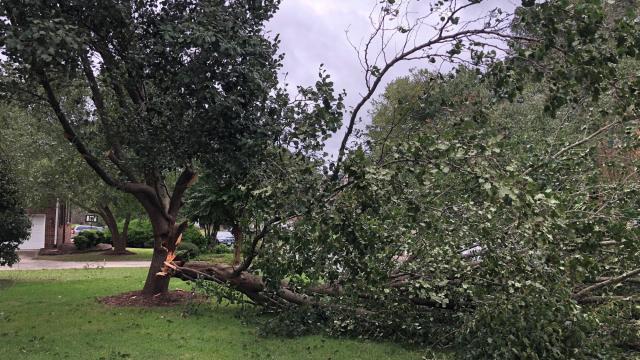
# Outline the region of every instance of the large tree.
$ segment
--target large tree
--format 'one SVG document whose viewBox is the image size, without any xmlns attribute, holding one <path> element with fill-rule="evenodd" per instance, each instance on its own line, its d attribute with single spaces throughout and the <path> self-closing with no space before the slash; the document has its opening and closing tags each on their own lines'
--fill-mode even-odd
<svg viewBox="0 0 640 360">
<path fill-rule="evenodd" d="M 276 55 L 276 42 L 263 36 L 263 25 L 276 9 L 277 1 L 165 1 L 161 3 L 150 1 L 89 2 L 85 1 L 23 1 L 3 0 L 0 4 L 2 23 L 0 27 L 3 73 L 3 93 L 7 96 L 46 103 L 61 125 L 65 137 L 93 170 L 108 186 L 133 195 L 145 209 L 151 220 L 155 238 L 153 259 L 143 291 L 148 295 L 167 291 L 170 277 L 158 275 L 166 261 L 172 260 L 186 222 L 180 223 L 179 213 L 185 192 L 196 179 L 198 159 L 203 152 L 223 164 L 231 164 L 255 153 L 271 141 L 278 130 L 279 97 L 276 87 L 280 57 Z M 96 122 L 95 132 L 82 132 L 77 125 L 84 122 Z"/>
</svg>

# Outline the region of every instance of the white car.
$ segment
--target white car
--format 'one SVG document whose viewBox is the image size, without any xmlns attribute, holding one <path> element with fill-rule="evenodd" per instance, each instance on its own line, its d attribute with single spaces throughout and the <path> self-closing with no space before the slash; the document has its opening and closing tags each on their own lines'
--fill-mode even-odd
<svg viewBox="0 0 640 360">
<path fill-rule="evenodd" d="M 101 227 L 88 225 L 78 225 L 73 228 L 71 233 L 71 237 L 73 237 L 83 231 L 92 230 L 100 232 L 102 232 L 105 230 Z"/>
<path fill-rule="evenodd" d="M 216 235 L 216 237 L 217 241 L 221 244 L 230 245 L 234 244 L 235 240 L 235 239 L 231 232 L 229 231 L 218 231 Z"/>
</svg>

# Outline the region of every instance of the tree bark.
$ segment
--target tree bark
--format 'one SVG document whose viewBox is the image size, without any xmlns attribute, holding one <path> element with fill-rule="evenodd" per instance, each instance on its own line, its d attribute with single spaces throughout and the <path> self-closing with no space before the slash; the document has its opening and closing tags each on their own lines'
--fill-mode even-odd
<svg viewBox="0 0 640 360">
<path fill-rule="evenodd" d="M 125 222 L 124 222 L 122 231 L 120 235 L 121 241 L 125 246 L 125 249 L 128 242 L 128 230 L 131 218 L 131 213 L 127 213 L 125 218 Z"/>
<path fill-rule="evenodd" d="M 169 251 L 169 246 L 178 240 L 171 235 L 175 232 L 176 224 L 172 221 L 163 215 L 162 210 L 150 204 L 146 201 L 141 201 L 148 213 L 152 226 L 154 237 L 154 246 L 152 258 L 150 266 L 145 283 L 142 291 L 144 295 L 154 295 L 167 292 L 169 284 L 170 277 L 166 275 L 161 275 L 165 263 L 168 259 Z"/>
<path fill-rule="evenodd" d="M 101 209 L 101 214 L 111 233 L 112 238 L 112 242 L 114 249 L 114 254 L 126 254 L 126 238 L 122 237 L 119 231 L 116 219 L 108 205 L 104 205 Z"/>
<path fill-rule="evenodd" d="M 152 225 L 154 236 L 154 247 L 152 259 L 145 283 L 142 291 L 144 295 L 153 295 L 167 292 L 169 284 L 170 277 L 165 275 L 159 275 L 162 271 L 169 252 L 167 246 L 173 239 L 170 238 L 170 234 L 175 227 L 175 223 L 172 223 L 160 215 L 150 213 L 149 216 Z"/>
<path fill-rule="evenodd" d="M 234 237 L 234 265 L 236 265 L 240 264 L 242 260 L 241 258 L 241 254 L 243 238 L 243 234 L 242 230 L 238 224 L 234 223 L 232 227 L 232 233 Z"/>
</svg>

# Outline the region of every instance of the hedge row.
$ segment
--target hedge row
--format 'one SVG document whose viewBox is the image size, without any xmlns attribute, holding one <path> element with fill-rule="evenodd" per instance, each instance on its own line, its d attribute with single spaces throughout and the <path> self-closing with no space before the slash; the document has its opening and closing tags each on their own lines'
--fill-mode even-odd
<svg viewBox="0 0 640 360">
<path fill-rule="evenodd" d="M 134 219 L 130 221 L 128 232 L 128 239 L 127 246 L 134 248 L 153 248 L 153 234 L 152 227 L 149 220 Z M 192 243 L 202 250 L 206 249 L 208 243 L 207 239 L 196 226 L 191 225 L 184 231 L 182 241 L 185 242 Z M 109 231 L 105 231 L 105 238 L 111 244 L 111 235 Z M 121 230 L 123 226 L 123 220 L 118 223 L 119 230 Z"/>
</svg>

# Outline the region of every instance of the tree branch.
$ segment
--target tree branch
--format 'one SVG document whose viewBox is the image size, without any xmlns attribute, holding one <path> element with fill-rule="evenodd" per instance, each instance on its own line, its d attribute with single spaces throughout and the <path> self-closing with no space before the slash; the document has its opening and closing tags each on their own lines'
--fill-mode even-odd
<svg viewBox="0 0 640 360">
<path fill-rule="evenodd" d="M 489 35 L 504 39 L 527 41 L 533 42 L 538 41 L 538 39 L 514 35 L 487 28 L 464 30 L 445 35 L 444 28 L 448 24 L 447 20 L 440 30 L 438 36 L 430 40 L 398 54 L 381 69 L 375 76 L 375 80 L 369 87 L 366 93 L 356 105 L 349 118 L 347 129 L 341 143 L 332 176 L 333 180 L 338 180 L 340 168 L 345 155 L 346 149 L 351 136 L 360 111 L 375 93 L 385 75 L 399 62 L 409 59 L 412 55 L 435 45 L 449 42 L 480 35 Z"/>
<path fill-rule="evenodd" d="M 89 150 L 77 135 L 71 125 L 62 109 L 53 89 L 45 72 L 41 70 L 39 73 L 39 80 L 45 91 L 49 103 L 63 128 L 65 137 L 76 149 L 87 163 L 107 185 L 121 189 L 123 188 L 123 184 L 116 180 L 110 175 L 106 171 L 100 164 L 98 160 Z"/>
<path fill-rule="evenodd" d="M 559 157 L 570 150 L 579 146 L 591 140 L 602 133 L 619 124 L 621 124 L 620 120 L 608 124 L 602 127 L 593 133 L 586 137 L 572 144 L 565 147 L 557 152 L 546 160 L 534 166 L 527 169 L 523 174 L 523 177 L 527 175 L 532 171 L 537 169 L 555 159 Z"/>
<path fill-rule="evenodd" d="M 133 171 L 122 162 L 123 156 L 118 138 L 111 127 L 109 122 L 109 118 L 101 91 L 92 69 L 90 60 L 89 60 L 87 51 L 83 51 L 80 57 L 84 72 L 92 94 L 92 99 L 98 113 L 98 117 L 105 130 L 107 140 L 111 142 L 113 152 L 109 152 L 108 157 L 121 172 L 127 177 L 129 181 L 137 182 L 137 179 Z"/>
<path fill-rule="evenodd" d="M 610 279 L 601 282 L 587 287 L 572 295 L 573 298 L 578 300 L 584 297 L 588 294 L 594 291 L 605 287 L 611 285 L 617 284 L 623 282 L 628 279 L 636 275 L 640 274 L 640 269 L 635 269 L 619 276 L 610 278 Z"/>
<path fill-rule="evenodd" d="M 234 275 L 238 275 L 249 268 L 257 253 L 256 249 L 259 242 L 262 239 L 267 235 L 271 226 L 279 222 L 282 219 L 279 217 L 274 217 L 264 226 L 260 233 L 253 238 L 251 246 L 248 254 L 240 265 L 234 269 Z"/>
<path fill-rule="evenodd" d="M 182 204 L 182 198 L 187 189 L 197 180 L 197 173 L 190 167 L 186 167 L 182 172 L 178 179 L 174 188 L 173 194 L 171 196 L 168 211 L 169 216 L 176 218 L 180 208 Z"/>
</svg>

